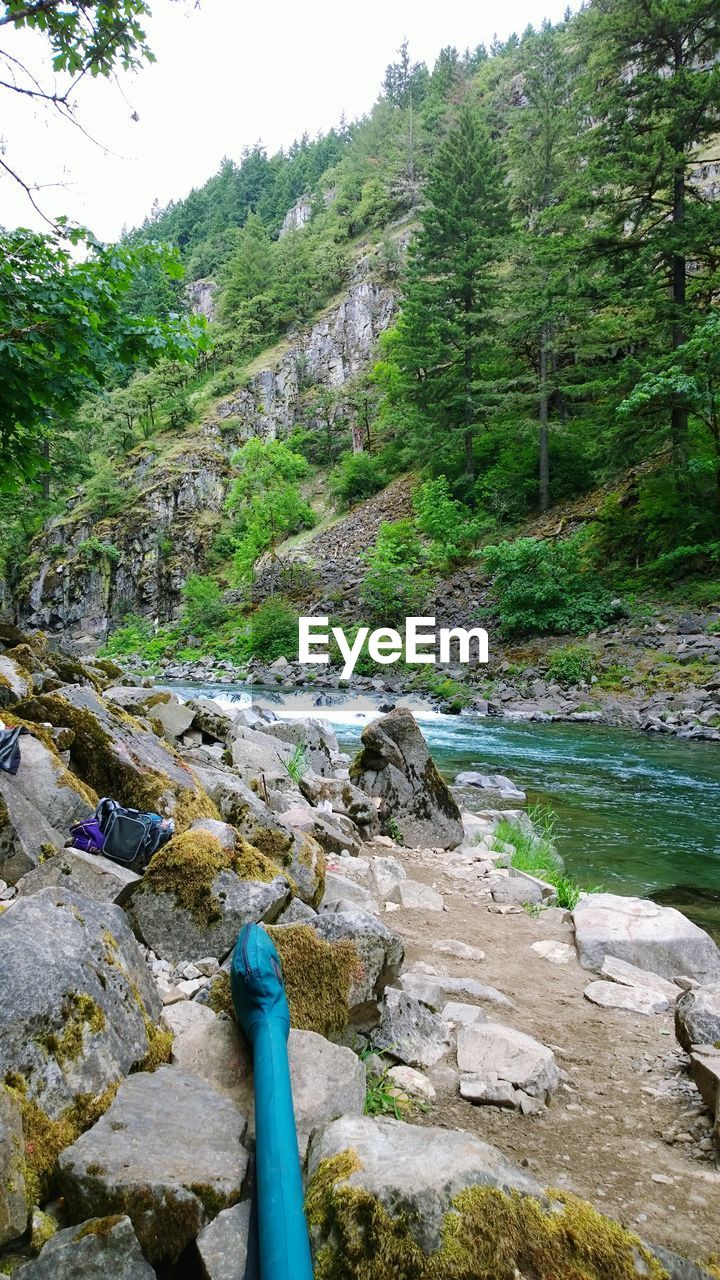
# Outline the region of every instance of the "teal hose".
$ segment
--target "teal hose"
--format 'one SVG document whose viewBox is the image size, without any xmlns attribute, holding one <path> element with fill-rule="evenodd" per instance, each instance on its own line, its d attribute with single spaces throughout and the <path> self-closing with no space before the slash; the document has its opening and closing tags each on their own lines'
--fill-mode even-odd
<svg viewBox="0 0 720 1280">
<path fill-rule="evenodd" d="M 256 1175 L 260 1269 L 262 1280 L 312 1280 L 313 1272 L 309 1240 L 303 1205 L 304 1197 L 293 1105 L 287 1046 L 290 1024 L 289 1012 L 278 953 L 267 933 L 255 924 L 246 924 L 240 931 L 233 955 L 231 971 L 232 998 L 238 1020 L 253 1046 L 256 1146 Z"/>
</svg>

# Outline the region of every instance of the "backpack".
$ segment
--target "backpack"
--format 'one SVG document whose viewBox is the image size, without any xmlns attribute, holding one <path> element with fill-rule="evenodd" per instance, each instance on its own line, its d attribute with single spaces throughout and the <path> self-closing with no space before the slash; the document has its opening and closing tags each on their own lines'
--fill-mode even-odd
<svg viewBox="0 0 720 1280">
<path fill-rule="evenodd" d="M 23 726 L 11 729 L 0 729 L 0 769 L 12 776 L 17 774 L 21 760 L 19 741 L 20 735 L 27 732 Z"/>
<path fill-rule="evenodd" d="M 89 852 L 99 853 L 127 867 L 141 871 L 156 851 L 174 836 L 174 822 L 154 813 L 143 813 L 137 810 L 124 807 L 112 799 L 105 797 L 98 804 L 94 818 L 70 828 L 74 843 Z"/>
</svg>

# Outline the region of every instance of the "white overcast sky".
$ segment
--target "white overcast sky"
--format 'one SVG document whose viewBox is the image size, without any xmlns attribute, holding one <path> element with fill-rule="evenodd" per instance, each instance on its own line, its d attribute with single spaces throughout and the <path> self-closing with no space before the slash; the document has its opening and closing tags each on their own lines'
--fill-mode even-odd
<svg viewBox="0 0 720 1280">
<path fill-rule="evenodd" d="M 568 0 L 505 0 L 499 5 L 476 0 L 365 0 L 358 6 L 331 0 L 201 0 L 157 0 L 147 32 L 158 62 L 133 75 L 120 75 L 117 83 L 85 83 L 77 93 L 78 118 L 106 150 L 100 149 L 54 113 L 4 91 L 0 137 L 4 158 L 25 180 L 42 186 L 35 197 L 50 216 L 66 214 L 107 240 L 143 220 L 156 197 L 163 204 L 183 196 L 214 173 L 224 155 L 238 159 L 243 148 L 261 139 L 271 153 L 307 131 L 311 137 L 337 123 L 344 111 L 349 120 L 367 112 L 377 96 L 385 68 L 406 35 L 414 58 L 432 64 L 442 46 L 454 45 L 461 51 L 540 23 L 544 17 L 560 19 Z M 0 179 L 0 224 L 42 227 L 23 192 L 3 175 Z M 38 72 L 49 64 L 43 39 L 34 33 L 4 32 L 3 48 L 27 62 Z"/>
</svg>

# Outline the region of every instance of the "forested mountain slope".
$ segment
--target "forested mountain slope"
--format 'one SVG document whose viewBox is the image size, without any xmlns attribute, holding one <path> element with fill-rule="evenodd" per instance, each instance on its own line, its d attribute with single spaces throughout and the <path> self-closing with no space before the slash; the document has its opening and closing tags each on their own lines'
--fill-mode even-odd
<svg viewBox="0 0 720 1280">
<path fill-rule="evenodd" d="M 444 583 L 464 574 L 463 608 L 485 607 L 505 633 L 584 633 L 611 619 L 618 596 L 687 586 L 687 599 L 710 607 L 720 597 L 720 317 L 717 306 L 720 247 L 720 18 L 706 0 L 675 9 L 616 0 L 473 53 L 444 49 L 431 71 L 403 46 L 368 117 L 270 157 L 258 146 L 124 237 L 128 250 L 164 242 L 181 258 L 184 281 L 169 279 L 160 258 L 146 261 L 133 281 L 132 304 L 138 317 L 169 318 L 188 305 L 210 323 L 191 357 L 112 372 L 75 413 L 43 425 L 42 494 L 27 486 L 4 503 L 5 602 L 24 623 L 97 641 L 122 626 L 139 646 L 161 625 L 153 650 L 215 646 L 239 660 L 256 645 L 255 611 L 260 604 L 285 638 L 303 605 L 328 594 L 341 610 L 352 594 L 357 617 L 390 623 L 443 597 Z M 343 527 L 332 520 L 390 484 L 385 521 L 359 518 L 369 542 L 352 545 L 353 569 L 331 547 Z M 541 600 L 505 607 L 508 582 L 548 583 Z M 595 492 L 591 521 L 555 516 Z M 345 579 L 326 582 L 332 563 Z"/>
</svg>

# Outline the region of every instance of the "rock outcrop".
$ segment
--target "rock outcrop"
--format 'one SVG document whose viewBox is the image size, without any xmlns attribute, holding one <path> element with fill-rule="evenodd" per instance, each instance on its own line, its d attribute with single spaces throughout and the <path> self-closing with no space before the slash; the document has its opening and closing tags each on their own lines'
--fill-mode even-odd
<svg viewBox="0 0 720 1280">
<path fill-rule="evenodd" d="M 720 978 L 720 951 L 708 934 L 675 909 L 661 906 L 649 900 L 604 893 L 585 895 L 573 912 L 576 942 L 581 962 L 587 968 L 600 971 L 606 956 L 613 956 L 630 964 L 669 979 L 684 974 L 704 982 Z"/>
<path fill-rule="evenodd" d="M 378 814 L 384 834 L 398 834 L 407 846 L 455 847 L 461 843 L 464 835 L 458 807 L 430 756 L 422 734 L 411 712 L 404 708 L 399 708 L 366 725 L 361 736 L 363 747 L 351 766 L 351 777 L 355 785 L 381 801 Z"/>
</svg>

